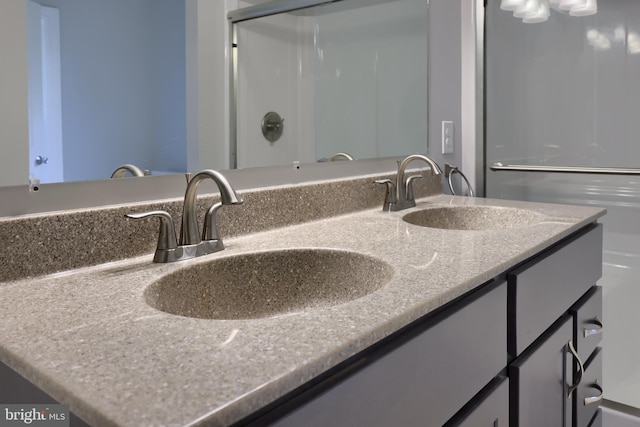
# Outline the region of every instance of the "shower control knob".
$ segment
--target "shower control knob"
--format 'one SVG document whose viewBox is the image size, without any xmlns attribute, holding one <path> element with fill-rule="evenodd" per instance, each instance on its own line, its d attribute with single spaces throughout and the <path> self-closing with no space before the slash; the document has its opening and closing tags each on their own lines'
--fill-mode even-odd
<svg viewBox="0 0 640 427">
<path fill-rule="evenodd" d="M 263 118 L 261 123 L 261 127 L 263 135 L 269 142 L 274 142 L 278 140 L 282 135 L 284 126 L 284 119 L 278 113 L 274 112 L 268 112 Z"/>
<path fill-rule="evenodd" d="M 35 159 L 35 163 L 36 165 L 40 165 L 47 164 L 49 159 L 47 157 L 43 156 L 37 156 Z"/>
</svg>

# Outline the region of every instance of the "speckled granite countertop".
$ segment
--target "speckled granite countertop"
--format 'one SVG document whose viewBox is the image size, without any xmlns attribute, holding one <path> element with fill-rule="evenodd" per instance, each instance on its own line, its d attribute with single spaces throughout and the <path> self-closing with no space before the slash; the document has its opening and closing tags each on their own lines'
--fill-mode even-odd
<svg viewBox="0 0 640 427">
<path fill-rule="evenodd" d="M 198 424 L 227 425 L 255 411 L 423 315 L 469 291 L 603 215 L 604 209 L 446 196 L 441 195 L 420 199 L 416 208 L 391 214 L 375 209 L 225 240 L 227 250 L 194 260 L 165 265 L 152 264 L 152 255 L 29 279 L 0 283 L 0 359 L 58 400 L 70 404 L 71 410 L 91 424 L 137 426 Z M 390 264 L 394 273 L 388 284 L 365 296 L 343 304 L 255 320 L 204 320 L 171 315 L 146 305 L 143 291 L 164 274 L 215 258 L 227 257 L 250 252 L 301 247 L 342 249 L 372 256 Z M 480 231 L 441 230 L 408 224 L 401 218 L 412 211 L 439 205 L 493 205 L 530 208 L 544 215 L 544 222 L 521 228 Z"/>
</svg>

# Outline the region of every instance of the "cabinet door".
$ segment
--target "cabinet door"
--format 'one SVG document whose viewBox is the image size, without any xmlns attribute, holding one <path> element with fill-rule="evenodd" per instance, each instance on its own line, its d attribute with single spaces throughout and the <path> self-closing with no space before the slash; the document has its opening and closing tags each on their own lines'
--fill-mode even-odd
<svg viewBox="0 0 640 427">
<path fill-rule="evenodd" d="M 598 409 L 596 413 L 596 414 L 591 422 L 588 427 L 603 427 L 602 413 L 602 409 Z"/>
<path fill-rule="evenodd" d="M 485 389 L 448 422 L 443 427 L 507 427 L 509 424 L 509 381 L 507 377 L 499 376 L 494 379 Z"/>
<path fill-rule="evenodd" d="M 522 427 L 572 427 L 572 411 L 570 397 L 568 393 L 571 376 L 571 356 L 567 350 L 567 343 L 573 339 L 573 320 L 571 316 L 564 315 L 515 361 L 509 366 L 509 375 L 511 384 L 510 395 L 510 425 Z"/>
<path fill-rule="evenodd" d="M 574 411 L 575 427 L 587 427 L 596 414 L 603 395 L 602 382 L 602 348 L 597 348 L 589 360 L 584 366 L 584 374 L 575 392 L 574 401 Z"/>
<path fill-rule="evenodd" d="M 325 379 L 328 385 L 318 384 L 319 391 L 312 388 L 293 398 L 303 400 L 293 409 L 277 408 L 252 422 L 242 424 L 255 425 L 269 424 L 277 427 L 352 426 L 401 426 L 440 427 L 486 386 L 506 365 L 506 285 L 504 282 L 496 287 L 492 284 L 436 316 L 425 319 L 426 325 L 411 326 L 389 341 L 387 345 L 357 357 L 355 371 L 344 376 L 340 371 Z"/>
</svg>

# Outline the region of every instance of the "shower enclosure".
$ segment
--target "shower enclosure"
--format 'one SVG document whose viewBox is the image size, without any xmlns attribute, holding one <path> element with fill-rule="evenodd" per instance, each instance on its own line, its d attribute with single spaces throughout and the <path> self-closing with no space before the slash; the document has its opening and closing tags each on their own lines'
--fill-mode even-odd
<svg viewBox="0 0 640 427">
<path fill-rule="evenodd" d="M 604 219 L 604 273 L 600 283 L 604 290 L 603 324 L 604 371 L 603 375 L 605 400 L 623 405 L 629 412 L 638 414 L 640 406 L 640 309 L 640 142 L 640 3 L 636 0 L 608 0 L 598 2 L 597 13 L 580 17 L 552 6 L 544 22 L 527 23 L 514 16 L 512 11 L 501 10 L 501 0 L 489 0 L 485 12 L 485 121 L 486 196 L 490 197 L 607 207 L 608 212 Z"/>
<path fill-rule="evenodd" d="M 241 167 L 262 166 L 300 162 L 328 161 L 337 153 L 349 154 L 338 158 L 363 158 L 399 156 L 414 152 L 427 153 L 427 108 L 428 0 L 342 0 L 337 2 L 324 0 L 291 0 L 270 2 L 240 1 L 239 9 L 229 13 L 233 58 L 231 108 L 231 136 L 230 165 Z"/>
</svg>

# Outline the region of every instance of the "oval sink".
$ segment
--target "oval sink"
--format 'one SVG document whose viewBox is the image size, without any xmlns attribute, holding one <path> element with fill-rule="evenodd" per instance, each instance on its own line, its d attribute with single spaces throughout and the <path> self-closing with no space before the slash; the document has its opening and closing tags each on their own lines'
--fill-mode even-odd
<svg viewBox="0 0 640 427">
<path fill-rule="evenodd" d="M 296 249 L 251 253 L 214 259 L 209 262 L 193 265 L 168 274 L 149 286 L 144 293 L 147 304 L 159 310 L 176 315 L 206 319 L 246 319 L 267 317 L 314 308 L 328 307 L 356 299 L 372 292 L 386 284 L 393 276 L 393 269 L 389 264 L 369 256 L 346 251 L 322 249 Z"/>
<path fill-rule="evenodd" d="M 448 206 L 446 207 L 436 207 L 412 212 L 404 216 L 403 220 L 411 224 L 432 228 L 462 230 L 474 230 L 505 229 L 525 227 L 540 223 L 543 219 L 543 215 L 533 211 L 515 208 L 491 206 Z"/>
</svg>

